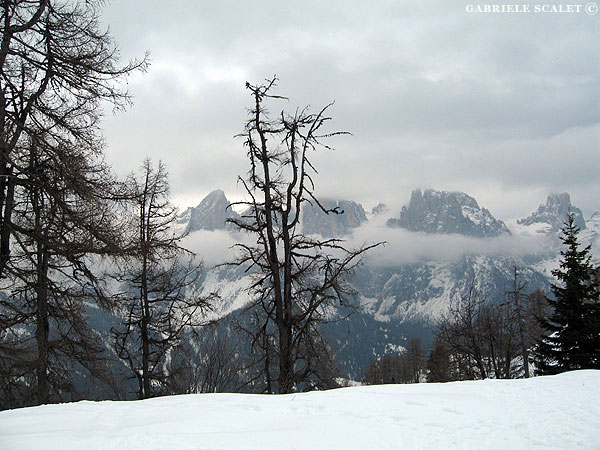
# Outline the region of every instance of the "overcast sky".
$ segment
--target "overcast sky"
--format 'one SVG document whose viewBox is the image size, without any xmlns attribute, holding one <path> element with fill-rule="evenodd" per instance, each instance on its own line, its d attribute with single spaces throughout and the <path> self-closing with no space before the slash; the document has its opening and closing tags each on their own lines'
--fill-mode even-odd
<svg viewBox="0 0 600 450">
<path fill-rule="evenodd" d="M 397 210 L 409 200 L 412 189 L 458 190 L 469 194 L 501 220 L 529 215 L 552 192 L 569 191 L 573 203 L 583 209 L 586 218 L 600 207 L 600 14 L 588 15 L 582 7 L 579 13 L 471 13 L 466 6 L 486 3 L 452 1 L 258 1 L 115 0 L 104 8 L 103 17 L 120 47 L 123 60 L 151 51 L 151 66 L 146 74 L 134 76 L 128 83 L 135 103 L 126 113 L 107 113 L 104 125 L 109 160 L 121 174 L 137 169 L 145 156 L 164 160 L 170 173 L 173 199 L 180 207 L 195 206 L 208 192 L 220 187 L 232 198 L 241 195 L 235 180 L 248 169 L 242 142 L 233 136 L 242 131 L 250 98 L 244 82 L 256 83 L 277 74 L 278 92 L 291 100 L 271 105 L 274 111 L 308 105 L 316 109 L 334 100 L 331 129 L 350 131 L 354 135 L 338 137 L 331 143 L 337 150 L 316 155 L 318 195 L 356 200 L 369 210 L 380 200 Z M 532 7 L 544 3 L 524 2 Z"/>
</svg>

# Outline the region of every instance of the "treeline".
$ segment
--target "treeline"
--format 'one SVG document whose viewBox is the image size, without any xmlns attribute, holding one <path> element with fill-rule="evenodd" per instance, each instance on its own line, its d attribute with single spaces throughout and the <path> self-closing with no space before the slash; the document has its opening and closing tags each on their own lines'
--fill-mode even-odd
<svg viewBox="0 0 600 450">
<path fill-rule="evenodd" d="M 529 351 L 542 335 L 542 328 L 538 318 L 547 317 L 548 311 L 545 295 L 539 289 L 526 296 L 521 290 L 515 291 L 519 299 L 515 302 L 514 292 L 508 293 L 505 302 L 500 304 L 481 297 L 472 283 L 465 294 L 451 304 L 448 313 L 438 322 L 431 348 L 428 352 L 424 350 L 419 339 L 410 340 L 406 349 L 400 353 L 388 354 L 376 359 L 366 368 L 362 381 L 368 384 L 433 382 L 442 382 L 494 378 L 517 378 L 530 376 L 530 364 L 523 364 L 529 360 Z"/>
</svg>

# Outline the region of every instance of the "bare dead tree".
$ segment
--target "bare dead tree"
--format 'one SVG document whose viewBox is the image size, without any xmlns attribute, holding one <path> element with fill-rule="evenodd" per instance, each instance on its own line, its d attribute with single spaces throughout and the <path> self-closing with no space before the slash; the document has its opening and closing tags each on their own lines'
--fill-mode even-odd
<svg viewBox="0 0 600 450">
<path fill-rule="evenodd" d="M 533 345 L 534 341 L 529 340 L 527 337 L 527 314 L 523 304 L 526 296 L 523 292 L 527 284 L 519 281 L 518 272 L 518 268 L 514 265 L 514 273 L 512 290 L 506 292 L 508 299 L 512 304 L 518 328 L 521 356 L 523 360 L 523 366 L 525 379 L 530 377 L 529 364 L 529 352 L 528 347 Z"/>
<path fill-rule="evenodd" d="M 486 351 L 480 328 L 481 324 L 480 318 L 484 300 L 480 299 L 473 283 L 471 283 L 467 291 L 460 300 L 452 304 L 448 316 L 442 319 L 438 327 L 438 336 L 448 345 L 451 355 L 451 359 L 455 366 L 454 372 L 459 373 L 460 379 L 488 378 L 488 369 L 485 360 Z"/>
<path fill-rule="evenodd" d="M 427 363 L 427 382 L 446 382 L 454 380 L 454 374 L 451 369 L 451 359 L 450 350 L 448 345 L 438 333 L 434 340 Z"/>
<path fill-rule="evenodd" d="M 485 360 L 489 366 L 488 375 L 493 374 L 496 379 L 505 378 L 514 378 L 518 375 L 517 358 L 519 347 L 518 331 L 514 311 L 511 305 L 506 303 L 498 305 L 493 305 L 487 302 L 483 304 L 479 317 L 481 337 L 485 345 Z"/>
<path fill-rule="evenodd" d="M 127 253 L 121 272 L 117 277 L 125 289 L 117 295 L 116 300 L 123 317 L 122 327 L 113 330 L 117 355 L 127 363 L 138 382 L 138 398 L 148 398 L 160 392 L 166 384 L 165 362 L 169 353 L 178 346 L 185 330 L 204 324 L 203 312 L 210 307 L 213 295 L 201 296 L 196 290 L 198 279 L 202 271 L 202 264 L 195 261 L 194 256 L 180 245 L 184 235 L 175 233 L 174 228 L 176 222 L 177 210 L 169 204 L 168 176 L 163 164 L 159 162 L 155 170 L 150 160 L 145 160 L 139 177 L 132 175 L 128 183 L 132 189 L 132 224 Z"/>
<path fill-rule="evenodd" d="M 401 353 L 396 353 L 386 354 L 373 360 L 366 368 L 363 377 L 361 381 L 366 384 L 374 385 L 379 384 L 402 384 L 419 383 L 421 380 L 421 375 L 425 368 L 425 361 L 420 339 L 411 339 L 408 343 L 407 348 Z"/>
<path fill-rule="evenodd" d="M 470 379 L 481 379 L 490 377 L 501 378 L 514 378 L 520 376 L 518 357 L 522 349 L 520 342 L 517 318 L 512 302 L 493 304 L 480 296 L 472 283 L 460 300 L 453 303 L 447 316 L 440 321 L 435 342 L 437 359 L 442 369 L 449 363 L 449 368 L 432 375 L 432 377 L 444 381 Z"/>
<path fill-rule="evenodd" d="M 197 393 L 238 392 L 244 384 L 243 377 L 243 364 L 240 357 L 238 336 L 230 336 L 231 329 L 222 322 L 216 322 L 202 329 L 200 333 L 194 332 L 181 341 L 177 348 L 173 351 L 167 367 L 167 392 L 171 394 Z"/>
<path fill-rule="evenodd" d="M 378 244 L 365 246 L 357 250 L 347 250 L 340 239 L 319 239 L 302 234 L 299 221 L 304 204 L 310 202 L 329 214 L 342 213 L 337 209 L 327 211 L 315 197 L 312 175 L 317 172 L 310 161 L 310 153 L 320 148 L 330 148 L 322 143 L 323 139 L 343 133 L 322 131 L 330 118 L 327 114 L 331 104 L 315 113 L 309 112 L 308 108 L 298 109 L 292 114 L 282 112 L 276 117 L 271 117 L 265 105 L 266 101 L 284 98 L 272 93 L 276 82 L 275 78 L 261 85 L 247 85 L 253 100 L 243 136 L 250 167 L 247 178 L 239 178 L 250 200 L 239 203 L 249 208 L 242 218 L 229 220 L 237 229 L 249 233 L 257 239 L 254 245 L 238 244 L 239 258 L 232 264 L 246 266 L 254 278 L 250 291 L 253 301 L 247 312 L 256 318 L 252 331 L 252 342 L 257 350 L 262 353 L 263 375 L 268 392 L 288 393 L 295 389 L 308 389 L 323 382 L 322 360 L 328 356 L 327 347 L 320 334 L 319 325 L 328 321 L 328 309 L 336 305 L 344 307 L 351 306 L 352 290 L 347 282 L 365 252 Z"/>
</svg>

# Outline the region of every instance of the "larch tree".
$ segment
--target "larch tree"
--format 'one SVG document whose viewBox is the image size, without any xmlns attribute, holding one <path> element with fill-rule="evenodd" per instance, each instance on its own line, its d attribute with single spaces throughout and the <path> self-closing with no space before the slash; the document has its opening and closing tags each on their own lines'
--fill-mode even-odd
<svg viewBox="0 0 600 450">
<path fill-rule="evenodd" d="M 521 353 L 521 357 L 523 361 L 523 369 L 525 378 L 530 378 L 529 361 L 529 343 L 527 338 L 526 313 L 524 307 L 524 303 L 526 295 L 523 292 L 527 284 L 519 281 L 518 272 L 518 268 L 514 265 L 513 285 L 512 290 L 505 293 L 512 305 L 516 320 L 519 338 L 519 344 Z"/>
<path fill-rule="evenodd" d="M 439 334 L 434 339 L 428 360 L 427 361 L 427 382 L 445 382 L 452 381 L 454 375 L 451 371 L 451 358 L 449 346 Z"/>
<path fill-rule="evenodd" d="M 372 385 L 379 384 L 400 384 L 419 383 L 425 367 L 425 361 L 420 339 L 416 338 L 410 340 L 406 349 L 401 353 L 390 353 L 374 359 L 365 369 L 361 382 Z"/>
<path fill-rule="evenodd" d="M 119 66 L 118 50 L 110 35 L 99 27 L 99 12 L 102 1 L 22 0 L 3 0 L 0 21 L 0 278 L 11 256 L 11 243 L 15 226 L 12 219 L 19 187 L 26 188 L 19 162 L 27 159 L 31 139 L 36 139 L 46 152 L 52 152 L 59 160 L 62 150 L 83 147 L 96 156 L 101 154 L 103 144 L 99 128 L 99 119 L 102 113 L 102 102 L 106 102 L 118 109 L 123 108 L 131 101 L 123 79 L 132 72 L 147 67 L 146 58 Z"/>
<path fill-rule="evenodd" d="M 110 35 L 99 27 L 99 1 L 7 0 L 2 2 L 0 25 L 0 278 L 2 292 L 0 306 L 0 343 L 3 401 L 19 405 L 77 398 L 70 375 L 86 370 L 98 373 L 96 366 L 102 359 L 92 331 L 86 323 L 85 302 L 101 299 L 98 280 L 89 268 L 89 254 L 105 255 L 118 253 L 118 234 L 114 232 L 115 218 L 109 199 L 113 196 L 111 177 L 102 157 L 103 143 L 99 125 L 103 101 L 121 109 L 131 101 L 123 82 L 129 73 L 146 67 L 145 59 L 119 66 L 117 49 Z"/>
<path fill-rule="evenodd" d="M 71 374 L 83 371 L 98 378 L 104 378 L 102 347 L 95 341 L 96 335 L 87 324 L 85 309 L 87 303 L 104 303 L 103 285 L 90 268 L 90 254 L 115 254 L 119 241 L 115 226 L 114 210 L 110 202 L 102 198 L 108 191 L 106 168 L 90 161 L 83 150 L 60 152 L 64 159 L 58 161 L 52 153 L 45 150 L 40 141 L 32 140 L 27 161 L 18 161 L 20 169 L 20 180 L 27 187 L 16 186 L 16 200 L 12 216 L 15 245 L 2 282 L 2 287 L 7 296 L 0 300 L 2 315 L 3 334 L 0 351 L 7 364 L 2 373 L 6 385 L 2 397 L 10 404 L 37 404 L 78 398 Z M 65 165 L 59 171 L 56 165 Z"/>
<path fill-rule="evenodd" d="M 255 244 L 237 244 L 239 257 L 234 264 L 247 267 L 253 277 L 250 293 L 253 300 L 246 311 L 252 343 L 258 357 L 257 366 L 266 392 L 287 393 L 298 390 L 332 386 L 332 357 L 321 332 L 321 325 L 328 321 L 328 309 L 337 306 L 351 306 L 353 292 L 348 283 L 350 276 L 367 250 L 375 246 L 368 245 L 355 250 L 347 250 L 340 239 L 321 239 L 303 234 L 300 225 L 302 210 L 306 203 L 310 202 L 329 214 L 339 214 L 339 210 L 326 210 L 316 198 L 312 176 L 316 171 L 310 160 L 311 153 L 321 148 L 329 148 L 321 141 L 341 133 L 323 131 L 330 118 L 327 114 L 331 104 L 312 114 L 306 107 L 289 114 L 282 112 L 272 118 L 266 106 L 266 102 L 284 98 L 273 94 L 276 78 L 259 85 L 245 84 L 252 97 L 252 103 L 243 135 L 250 167 L 247 177 L 239 179 L 245 190 L 249 200 L 239 203 L 247 209 L 243 217 L 228 220 L 238 229 L 255 237 Z"/>
<path fill-rule="evenodd" d="M 512 307 L 507 304 L 494 305 L 480 295 L 472 282 L 467 290 L 458 301 L 452 302 L 448 315 L 439 322 L 436 339 L 436 344 L 442 360 L 442 366 L 446 364 L 445 350 L 448 352 L 450 366 L 447 374 L 453 380 L 496 378 L 515 378 L 518 374 L 516 368 L 516 357 L 519 351 L 517 326 L 515 322 Z"/>
<path fill-rule="evenodd" d="M 184 235 L 174 230 L 178 212 L 169 202 L 168 176 L 164 166 L 160 161 L 155 169 L 150 160 L 145 160 L 139 176 L 131 175 L 128 183 L 132 190 L 131 213 L 132 224 L 122 268 L 116 279 L 122 283 L 123 290 L 115 297 L 123 319 L 122 326 L 112 329 L 117 355 L 127 363 L 134 377 L 138 382 L 138 398 L 148 398 L 165 391 L 168 381 L 166 364 L 171 352 L 177 349 L 186 330 L 204 324 L 203 313 L 210 306 L 213 295 L 201 296 L 197 291 L 197 282 L 202 270 L 202 264 L 195 261 L 194 255 L 180 245 Z"/>
</svg>

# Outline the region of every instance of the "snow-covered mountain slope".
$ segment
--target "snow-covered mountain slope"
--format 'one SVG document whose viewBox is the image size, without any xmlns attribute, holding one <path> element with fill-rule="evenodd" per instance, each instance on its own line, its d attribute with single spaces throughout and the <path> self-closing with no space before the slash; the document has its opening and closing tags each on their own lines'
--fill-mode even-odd
<svg viewBox="0 0 600 450">
<path fill-rule="evenodd" d="M 344 214 L 329 216 L 308 208 L 304 208 L 304 231 L 330 237 L 344 235 L 348 247 L 357 247 L 366 242 L 387 241 L 387 245 L 372 252 L 355 274 L 351 284 L 357 293 L 355 302 L 359 308 L 347 319 L 327 326 L 327 332 L 343 373 L 354 378 L 361 377 L 361 370 L 373 356 L 404 346 L 409 338 L 420 337 L 428 345 L 437 321 L 446 314 L 452 302 L 458 301 L 473 283 L 479 298 L 496 303 L 504 302 L 513 282 L 514 267 L 518 268 L 521 281 L 526 283 L 526 293 L 539 289 L 548 294 L 553 277 L 551 271 L 558 266 L 561 247 L 556 224 L 565 222 L 567 211 L 580 211 L 571 204 L 568 193 L 549 197 L 542 215 L 539 209 L 528 218 L 510 223 L 510 230 L 504 222 L 493 217 L 488 210 L 479 207 L 475 199 L 463 193 L 427 190 L 423 193 L 417 190 L 413 192 L 409 205 L 403 207 L 400 219 L 390 219 L 390 212 L 381 204 L 367 217 L 361 205 L 350 201 L 327 201 L 326 207 L 337 206 L 344 210 Z M 222 303 L 215 308 L 213 318 L 226 316 L 240 310 L 251 300 L 244 288 L 249 282 L 242 271 L 225 272 L 222 268 L 207 272 L 203 289 L 208 292 L 218 291 L 222 292 Z M 597 242 L 600 232 L 600 214 L 596 214 L 581 235 L 583 243 Z M 222 231 L 202 231 L 204 239 L 214 242 Z M 334 311 L 333 316 L 345 317 L 344 311 Z M 538 233 L 540 229 L 553 232 Z"/>
<path fill-rule="evenodd" d="M 206 271 L 199 283 L 199 290 L 202 295 L 207 296 L 213 293 L 218 293 L 220 298 L 219 303 L 213 305 L 213 309 L 207 313 L 206 320 L 216 320 L 220 318 L 225 317 L 243 308 L 252 301 L 248 289 L 252 282 L 251 276 L 244 272 L 244 268 L 240 267 L 218 267 Z"/>
<path fill-rule="evenodd" d="M 205 394 L 172 396 L 140 401 L 118 402 L 111 401 L 50 405 L 0 412 L 0 447 L 4 450 L 30 450 L 43 448 L 67 450 L 84 449 L 90 450 L 249 449 L 563 449 L 597 449 L 600 411 L 600 371 L 587 370 L 529 379 L 468 381 L 439 384 L 387 385 L 343 388 L 330 391 L 283 395 Z"/>
<path fill-rule="evenodd" d="M 398 347 L 406 346 L 411 338 L 420 338 L 427 349 L 430 343 L 438 321 L 448 313 L 451 305 L 459 302 L 473 283 L 478 299 L 498 304 L 506 301 L 506 292 L 511 290 L 515 265 L 519 270 L 519 280 L 526 283 L 526 294 L 538 288 L 547 293 L 551 292 L 549 278 L 533 267 L 526 265 L 522 258 L 479 256 L 464 256 L 457 260 L 439 261 L 401 265 L 394 267 L 374 267 L 366 265 L 357 271 L 353 284 L 358 294 L 359 309 L 343 323 L 328 325 L 329 335 L 333 340 L 333 349 L 343 374 L 355 379 L 362 377 L 362 370 L 374 356 L 380 356 Z"/>
<path fill-rule="evenodd" d="M 586 229 L 582 231 L 582 242 L 588 245 L 588 244 L 592 246 L 592 256 L 598 265 L 600 265 L 600 211 L 598 211 L 593 213 L 591 217 L 586 221 Z"/>
<path fill-rule="evenodd" d="M 433 325 L 446 314 L 451 303 L 460 299 L 468 290 L 472 282 L 481 299 L 503 300 L 512 280 L 515 266 L 519 267 L 519 278 L 530 286 L 547 287 L 547 281 L 543 275 L 526 266 L 522 260 L 506 257 L 466 256 L 454 261 L 435 261 L 418 264 L 409 264 L 391 268 L 364 268 L 357 282 L 361 287 L 361 303 L 363 310 L 370 313 L 378 322 L 421 322 Z"/>
</svg>

